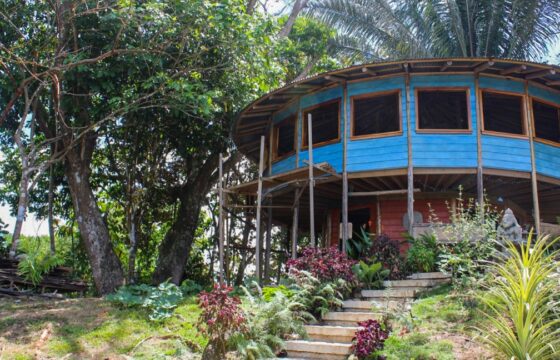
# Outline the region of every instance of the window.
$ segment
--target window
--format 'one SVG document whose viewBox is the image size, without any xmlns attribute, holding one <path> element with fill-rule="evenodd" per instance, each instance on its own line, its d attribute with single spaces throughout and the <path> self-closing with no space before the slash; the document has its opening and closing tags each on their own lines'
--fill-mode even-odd
<svg viewBox="0 0 560 360">
<path fill-rule="evenodd" d="M 295 152 L 295 129 L 296 117 L 292 116 L 274 125 L 273 135 L 274 137 L 274 152 L 273 154 L 275 159 L 281 158 L 289 155 Z"/>
<path fill-rule="evenodd" d="M 399 102 L 399 91 L 380 94 L 369 94 L 352 98 L 352 136 L 357 137 L 379 134 L 399 132 L 401 129 L 400 109 Z"/>
<path fill-rule="evenodd" d="M 533 107 L 533 111 L 535 131 L 535 137 L 553 142 L 560 143 L 560 108 L 538 101 L 534 100 L 532 101 Z"/>
<path fill-rule="evenodd" d="M 336 100 L 324 103 L 308 109 L 304 110 L 303 115 L 303 145 L 305 148 L 308 144 L 307 126 L 308 122 L 308 115 L 311 114 L 312 118 L 312 137 L 313 145 L 321 144 L 336 141 L 339 139 L 339 129 L 340 101 Z"/>
<path fill-rule="evenodd" d="M 470 129 L 468 102 L 468 91 L 465 89 L 423 89 L 417 91 L 416 97 L 417 103 L 417 128 L 420 130 L 447 130 L 458 131 Z"/>
<path fill-rule="evenodd" d="M 525 135 L 523 97 L 520 95 L 515 95 L 486 91 L 482 91 L 483 117 L 484 130 L 489 131 L 521 135 Z"/>
</svg>

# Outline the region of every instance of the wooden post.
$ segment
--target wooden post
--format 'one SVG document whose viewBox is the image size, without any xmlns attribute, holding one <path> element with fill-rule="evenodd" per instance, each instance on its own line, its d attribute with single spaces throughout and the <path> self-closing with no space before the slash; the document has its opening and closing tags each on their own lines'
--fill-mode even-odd
<svg viewBox="0 0 560 360">
<path fill-rule="evenodd" d="M 345 253 L 346 251 L 346 244 L 349 237 L 348 230 L 348 184 L 347 161 L 347 153 L 348 131 L 348 115 L 347 85 L 348 84 L 344 83 L 343 88 L 343 102 L 344 106 L 343 111 L 343 157 L 342 190 L 342 228 L 342 252 Z"/>
<path fill-rule="evenodd" d="M 272 209 L 268 209 L 267 225 L 266 244 L 264 264 L 264 278 L 265 284 L 269 282 L 270 274 L 270 260 L 271 256 L 272 224 Z"/>
<path fill-rule="evenodd" d="M 407 131 L 407 145 L 408 155 L 407 178 L 407 213 L 409 221 L 409 226 L 407 230 L 409 234 L 413 234 L 414 216 L 414 191 L 413 168 L 412 143 L 411 112 L 410 105 L 411 107 L 410 94 L 410 76 L 407 72 L 405 79 L 406 95 Z"/>
<path fill-rule="evenodd" d="M 377 196 L 376 199 L 376 204 L 377 216 L 376 221 L 377 219 L 376 228 L 376 232 L 378 236 L 381 235 L 381 209 L 379 196 Z"/>
<path fill-rule="evenodd" d="M 298 200 L 293 210 L 292 231 L 292 238 L 291 251 L 292 259 L 296 259 L 297 257 L 297 240 L 298 236 L 299 206 L 299 202 Z"/>
<path fill-rule="evenodd" d="M 528 82 L 526 79 L 525 84 L 525 97 L 526 119 L 526 123 L 528 134 L 529 141 L 530 145 L 531 165 L 531 183 L 533 203 L 533 209 L 535 225 L 535 230 L 538 235 L 542 234 L 541 233 L 540 214 L 540 207 L 538 195 L 538 187 L 535 155 L 534 146 L 534 139 L 533 116 L 532 105 L 531 100 L 529 96 L 529 89 Z"/>
<path fill-rule="evenodd" d="M 261 266 L 260 262 L 261 252 L 261 215 L 262 193 L 262 183 L 263 173 L 264 159 L 265 140 L 265 136 L 261 136 L 260 148 L 259 167 L 258 179 L 257 200 L 256 228 L 256 254 L 255 258 L 256 262 L 256 276 L 259 282 L 261 278 Z"/>
<path fill-rule="evenodd" d="M 224 216 L 223 209 L 224 205 L 223 192 L 223 157 L 221 153 L 219 155 L 219 180 L 218 184 L 219 188 L 219 225 L 218 223 L 219 231 L 219 245 L 218 243 L 219 251 L 219 282 L 222 283 L 224 282 Z"/>
<path fill-rule="evenodd" d="M 479 89 L 479 75 L 475 73 L 475 95 L 476 107 L 477 129 L 476 133 L 477 137 L 477 201 L 480 207 L 481 216 L 483 215 L 484 209 L 484 196 L 483 173 L 482 144 L 481 142 L 482 124 L 481 97 Z"/>
<path fill-rule="evenodd" d="M 312 130 L 312 116 L 309 112 L 307 121 L 308 121 L 307 133 L 308 137 L 308 152 L 309 158 L 308 162 L 309 176 L 309 204 L 310 226 L 310 240 L 311 246 L 316 247 L 315 230 L 314 207 L 314 190 L 313 157 L 313 153 Z"/>
</svg>

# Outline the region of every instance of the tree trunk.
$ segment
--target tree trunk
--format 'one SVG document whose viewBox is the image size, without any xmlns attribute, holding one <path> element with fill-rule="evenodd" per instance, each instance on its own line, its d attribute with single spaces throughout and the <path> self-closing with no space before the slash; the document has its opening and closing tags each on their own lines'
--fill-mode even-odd
<svg viewBox="0 0 560 360">
<path fill-rule="evenodd" d="M 129 284 L 135 283 L 135 268 L 136 256 L 138 245 L 137 236 L 135 210 L 131 208 L 131 212 L 129 218 L 129 236 L 130 246 L 128 264 L 128 276 L 127 276 Z"/>
<path fill-rule="evenodd" d="M 252 222 L 250 217 L 246 217 L 245 224 L 243 229 L 241 246 L 240 248 L 242 252 L 241 258 L 239 264 L 237 275 L 235 281 L 235 285 L 240 286 L 243 282 L 244 275 L 248 262 L 248 255 L 249 249 L 248 251 L 249 239 L 250 231 L 252 226 Z"/>
<path fill-rule="evenodd" d="M 301 11 L 306 7 L 308 0 L 296 0 L 296 1 L 288 18 L 284 24 L 278 35 L 279 38 L 283 38 L 289 35 L 298 16 Z"/>
<path fill-rule="evenodd" d="M 77 149 L 69 152 L 66 159 L 65 171 L 80 233 L 90 261 L 94 283 L 99 294 L 103 295 L 113 292 L 124 283 L 124 274 L 119 260 L 113 250 L 108 229 L 96 202 L 89 180 L 89 166 L 84 165 Z"/>
<path fill-rule="evenodd" d="M 9 254 L 10 258 L 15 258 L 19 244 L 23 223 L 25 219 L 28 197 L 28 187 L 29 179 L 27 173 L 27 168 L 26 161 L 22 158 L 22 174 L 19 186 L 19 196 L 17 212 L 13 235 L 12 238 L 12 242 Z"/>
<path fill-rule="evenodd" d="M 49 171 L 49 177 L 48 200 L 48 225 L 50 244 L 50 251 L 52 256 L 56 253 L 55 236 L 54 232 L 53 215 L 53 210 L 54 192 L 53 190 L 54 184 L 53 167 L 51 164 Z"/>
</svg>

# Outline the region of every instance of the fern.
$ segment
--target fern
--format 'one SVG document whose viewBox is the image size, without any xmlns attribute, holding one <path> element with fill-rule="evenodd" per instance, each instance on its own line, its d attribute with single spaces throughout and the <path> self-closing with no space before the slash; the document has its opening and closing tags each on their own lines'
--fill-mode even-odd
<svg viewBox="0 0 560 360">
<path fill-rule="evenodd" d="M 29 245 L 26 245 L 19 249 L 25 253 L 18 264 L 18 274 L 31 283 L 36 287 L 43 279 L 43 277 L 56 267 L 61 265 L 64 263 L 64 259 L 46 252 L 41 251 L 38 245 L 33 247 L 30 241 Z"/>
</svg>

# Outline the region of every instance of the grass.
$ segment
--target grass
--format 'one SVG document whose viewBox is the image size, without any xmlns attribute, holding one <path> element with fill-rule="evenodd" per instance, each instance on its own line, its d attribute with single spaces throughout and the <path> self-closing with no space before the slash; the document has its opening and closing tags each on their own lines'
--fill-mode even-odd
<svg viewBox="0 0 560 360">
<path fill-rule="evenodd" d="M 0 359 L 64 358 L 69 359 L 98 358 L 123 358 L 146 359 L 196 357 L 206 343 L 206 339 L 196 330 L 196 323 L 200 311 L 193 298 L 189 298 L 176 309 L 174 316 L 160 323 L 150 321 L 142 309 L 124 309 L 116 307 L 101 299 L 83 298 L 55 302 L 37 301 L 24 301 L 20 303 L 7 301 L 0 304 Z"/>
</svg>

